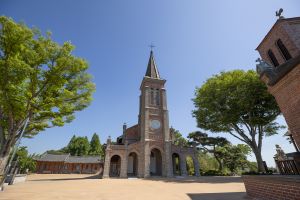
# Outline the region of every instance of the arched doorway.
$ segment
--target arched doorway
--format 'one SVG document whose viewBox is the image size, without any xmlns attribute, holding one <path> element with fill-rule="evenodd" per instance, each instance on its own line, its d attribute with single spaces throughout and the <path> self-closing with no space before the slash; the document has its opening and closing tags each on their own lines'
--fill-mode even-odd
<svg viewBox="0 0 300 200">
<path fill-rule="evenodd" d="M 135 152 L 131 152 L 128 157 L 128 163 L 127 172 L 128 176 L 137 176 L 138 174 L 138 157 L 136 153 Z"/>
<path fill-rule="evenodd" d="M 155 176 L 161 176 L 162 174 L 162 158 L 160 150 L 159 150 L 156 148 L 155 148 L 151 150 L 150 161 L 150 175 Z"/>
<path fill-rule="evenodd" d="M 115 155 L 111 157 L 110 166 L 110 172 L 109 176 L 112 177 L 120 177 L 121 161 L 121 157 L 119 155 Z"/>
<path fill-rule="evenodd" d="M 179 154 L 175 153 L 173 153 L 172 156 L 173 172 L 173 175 L 176 176 L 180 176 L 181 174 L 180 159 L 180 158 Z"/>
<path fill-rule="evenodd" d="M 187 174 L 190 176 L 194 176 L 195 174 L 194 160 L 193 160 L 192 156 L 187 156 L 186 159 L 186 166 Z"/>
</svg>

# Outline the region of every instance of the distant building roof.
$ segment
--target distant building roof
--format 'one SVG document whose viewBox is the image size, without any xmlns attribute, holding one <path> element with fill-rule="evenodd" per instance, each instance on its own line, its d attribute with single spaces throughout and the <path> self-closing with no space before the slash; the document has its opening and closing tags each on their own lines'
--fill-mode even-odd
<svg viewBox="0 0 300 200">
<path fill-rule="evenodd" d="M 69 163 L 98 163 L 102 162 L 101 157 L 99 156 L 70 156 L 66 162 Z"/>
<path fill-rule="evenodd" d="M 64 162 L 68 159 L 69 155 L 70 154 L 63 154 L 59 155 L 55 154 L 48 154 L 46 153 L 44 154 L 40 157 L 35 159 L 38 161 L 42 161 L 55 162 Z"/>
<path fill-rule="evenodd" d="M 60 154 L 62 155 L 54 154 L 48 154 L 46 153 L 42 155 L 42 156 L 35 159 L 37 161 L 54 162 L 58 162 L 75 163 L 102 163 L 103 161 L 101 158 L 101 156 L 70 156 L 70 154 Z"/>
</svg>

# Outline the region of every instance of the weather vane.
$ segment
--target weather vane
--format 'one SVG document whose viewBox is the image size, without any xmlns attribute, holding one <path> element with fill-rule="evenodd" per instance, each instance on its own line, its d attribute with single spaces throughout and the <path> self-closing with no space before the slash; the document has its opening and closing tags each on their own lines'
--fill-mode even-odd
<svg viewBox="0 0 300 200">
<path fill-rule="evenodd" d="M 282 15 L 283 10 L 281 7 L 277 12 L 276 10 L 276 15 L 278 18 L 279 19 L 283 19 L 284 17 Z"/>
<path fill-rule="evenodd" d="M 155 46 L 151 43 L 149 46 L 151 50 L 152 51 Z"/>
</svg>

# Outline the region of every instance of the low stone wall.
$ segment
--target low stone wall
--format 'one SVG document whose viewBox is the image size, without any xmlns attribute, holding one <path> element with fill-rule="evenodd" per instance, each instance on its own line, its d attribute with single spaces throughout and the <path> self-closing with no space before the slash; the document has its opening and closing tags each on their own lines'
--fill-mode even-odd
<svg viewBox="0 0 300 200">
<path fill-rule="evenodd" d="M 300 176 L 298 175 L 289 176 L 279 175 L 246 175 L 242 176 L 248 196 L 255 199 L 260 200 L 300 200 Z"/>
</svg>

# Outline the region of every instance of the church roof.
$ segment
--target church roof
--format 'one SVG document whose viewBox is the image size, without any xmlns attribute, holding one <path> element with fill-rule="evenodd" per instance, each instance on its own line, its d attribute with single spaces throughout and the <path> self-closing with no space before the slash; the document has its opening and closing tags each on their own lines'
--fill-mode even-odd
<svg viewBox="0 0 300 200">
<path fill-rule="evenodd" d="M 292 18 L 282 18 L 278 19 L 269 31 L 265 36 L 258 46 L 257 46 L 256 50 L 258 50 L 262 44 L 269 36 L 271 34 L 275 28 L 275 27 L 284 22 L 294 22 L 294 23 L 298 21 L 298 22 L 300 21 L 300 17 L 294 17 Z"/>
<path fill-rule="evenodd" d="M 145 76 L 147 76 L 153 78 L 160 79 L 159 73 L 156 66 L 154 57 L 153 52 L 152 50 L 151 50 L 149 59 L 147 69 Z"/>
</svg>

